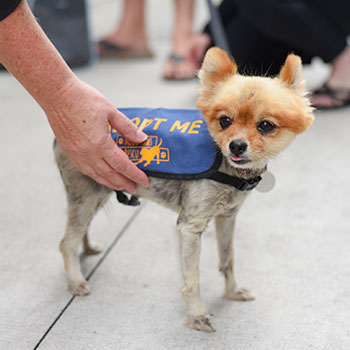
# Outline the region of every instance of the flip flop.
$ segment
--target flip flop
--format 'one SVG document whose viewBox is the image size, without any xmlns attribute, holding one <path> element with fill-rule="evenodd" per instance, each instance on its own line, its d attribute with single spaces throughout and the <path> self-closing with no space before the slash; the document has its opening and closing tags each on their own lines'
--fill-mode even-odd
<svg viewBox="0 0 350 350">
<path fill-rule="evenodd" d="M 148 49 L 144 50 L 139 50 L 127 48 L 110 42 L 105 40 L 101 40 L 98 43 L 99 58 L 111 58 L 130 59 L 134 59 L 151 58 L 155 55 Z"/>
<path fill-rule="evenodd" d="M 324 83 L 320 88 L 316 90 L 312 93 L 311 98 L 312 106 L 320 110 L 329 110 L 342 108 L 350 105 L 350 89 L 344 88 L 335 88 L 329 87 L 327 83 Z M 331 105 L 327 106 L 322 105 L 318 105 L 312 102 L 312 96 L 323 96 L 327 97 L 332 101 Z"/>
<path fill-rule="evenodd" d="M 176 80 L 181 81 L 188 80 L 192 79 L 196 77 L 197 69 L 194 68 L 192 74 L 189 75 L 184 77 L 180 77 L 176 75 L 176 68 L 178 68 L 180 64 L 186 62 L 186 57 L 173 53 L 169 56 L 168 61 L 169 63 L 173 64 L 173 70 L 171 75 L 167 76 L 163 75 L 164 80 Z"/>
</svg>

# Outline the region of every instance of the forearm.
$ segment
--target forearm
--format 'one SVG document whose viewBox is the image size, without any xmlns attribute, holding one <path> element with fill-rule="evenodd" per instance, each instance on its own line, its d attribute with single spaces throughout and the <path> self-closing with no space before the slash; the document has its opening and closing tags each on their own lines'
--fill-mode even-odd
<svg viewBox="0 0 350 350">
<path fill-rule="evenodd" d="M 48 39 L 36 21 L 29 8 L 26 1 L 22 1 L 16 9 L 8 16 L 4 20 L 0 21 L 0 61 L 12 75 L 14 75 L 43 108 L 47 109 L 55 100 L 70 82 L 76 78 L 57 51 Z"/>
<path fill-rule="evenodd" d="M 139 143 L 145 141 L 146 135 L 137 129 L 136 125 L 116 109 L 112 103 L 94 89 L 80 81 L 73 73 L 40 28 L 25 1 L 23 1 L 13 12 L 0 22 L 0 61 L 20 82 L 36 100 L 44 110 L 55 135 L 58 143 L 67 155 L 72 164 L 84 174 L 91 177 L 103 185 L 116 189 L 125 189 L 132 193 L 136 191 L 136 183 L 146 186 L 148 182 L 146 175 L 134 165 L 112 139 L 109 130 L 109 126 L 118 130 L 121 134 L 132 142 Z"/>
</svg>

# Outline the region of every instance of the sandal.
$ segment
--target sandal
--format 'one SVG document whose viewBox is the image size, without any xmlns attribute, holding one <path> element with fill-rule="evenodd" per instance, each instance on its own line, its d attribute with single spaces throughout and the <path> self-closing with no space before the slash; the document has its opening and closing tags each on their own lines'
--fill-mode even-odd
<svg viewBox="0 0 350 350">
<path fill-rule="evenodd" d="M 139 50 L 123 47 L 117 44 L 115 44 L 105 40 L 98 41 L 98 50 L 100 58 L 111 58 L 130 59 L 134 59 L 151 58 L 155 55 L 148 49 L 144 50 Z"/>
<path fill-rule="evenodd" d="M 337 109 L 348 106 L 350 105 L 350 89 L 344 88 L 333 88 L 329 86 L 326 82 L 318 89 L 313 92 L 310 99 L 311 99 L 312 106 L 318 109 L 326 110 Z M 313 97 L 317 98 L 321 96 L 330 99 L 330 105 L 320 103 L 320 104 L 314 101 Z"/>
<path fill-rule="evenodd" d="M 167 80 L 189 80 L 195 78 L 197 73 L 197 68 L 184 56 L 173 53 L 169 56 L 169 57 L 165 65 L 169 67 L 170 67 L 168 74 L 164 71 L 167 69 L 164 69 L 163 78 Z M 188 74 L 182 74 L 181 71 L 181 67 L 184 67 L 184 65 L 188 65 L 189 69 L 188 70 Z"/>
</svg>

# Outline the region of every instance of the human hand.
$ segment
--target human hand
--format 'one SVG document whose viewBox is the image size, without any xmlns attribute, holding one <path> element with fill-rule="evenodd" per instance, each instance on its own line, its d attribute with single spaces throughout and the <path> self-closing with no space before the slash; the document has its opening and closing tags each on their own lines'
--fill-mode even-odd
<svg viewBox="0 0 350 350">
<path fill-rule="evenodd" d="M 0 22 L 0 60 L 4 65 L 21 83 L 42 107 L 47 116 L 58 143 L 74 166 L 82 172 L 102 184 L 114 189 L 125 189 L 132 193 L 136 191 L 136 183 L 145 186 L 149 183 L 147 176 L 130 161 L 127 156 L 114 142 L 109 131 L 109 125 L 120 132 L 123 136 L 132 142 L 139 143 L 145 140 L 147 136 L 113 106 L 104 96 L 88 85 L 80 81 L 69 68 L 60 55 L 41 29 L 31 12 L 26 1 L 22 1 L 12 13 Z"/>
<path fill-rule="evenodd" d="M 104 185 L 117 190 L 124 189 L 131 193 L 136 192 L 136 184 L 147 186 L 149 181 L 146 175 L 132 163 L 124 152 L 114 142 L 109 131 L 109 125 L 121 133 L 124 137 L 132 142 L 137 143 L 144 142 L 148 136 L 141 131 L 125 116 L 120 112 L 102 95 L 90 86 L 82 82 L 78 78 L 74 77 L 61 89 L 55 93 L 49 105 L 42 104 L 58 143 L 74 166 L 84 174 Z"/>
</svg>

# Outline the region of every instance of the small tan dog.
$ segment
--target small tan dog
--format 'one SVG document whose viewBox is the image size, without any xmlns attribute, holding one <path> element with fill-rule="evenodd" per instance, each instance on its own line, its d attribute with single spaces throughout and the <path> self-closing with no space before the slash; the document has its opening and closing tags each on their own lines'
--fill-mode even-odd
<svg viewBox="0 0 350 350">
<path fill-rule="evenodd" d="M 202 86 L 197 104 L 205 118 L 211 135 L 223 154 L 223 160 L 219 170 L 224 173 L 248 180 L 263 174 L 266 170 L 268 160 L 286 148 L 296 135 L 306 130 L 313 121 L 312 109 L 305 95 L 301 61 L 296 55 L 289 55 L 277 78 L 243 76 L 237 73 L 237 67 L 234 61 L 229 58 L 225 52 L 217 48 L 212 48 L 207 53 L 199 75 Z M 139 187 L 137 195 L 151 199 L 178 212 L 177 228 L 181 238 L 181 255 L 184 283 L 182 294 L 188 308 L 187 326 L 193 329 L 210 332 L 216 330 L 213 320 L 200 296 L 199 279 L 199 260 L 201 235 L 210 220 L 215 219 L 220 260 L 219 265 L 225 279 L 225 297 L 234 300 L 249 300 L 253 298 L 248 291 L 238 286 L 235 280 L 233 268 L 233 230 L 237 213 L 250 191 L 241 191 L 231 186 L 208 179 L 188 181 L 152 178 L 148 188 Z M 99 249 L 91 245 L 88 238 L 88 227 L 96 212 L 107 200 L 112 190 L 83 175 L 72 166 L 59 146 L 55 143 L 55 156 L 66 188 L 68 200 L 68 219 L 66 233 L 60 245 L 69 281 L 69 289 L 73 295 L 84 295 L 89 293 L 89 286 L 81 271 L 78 249 L 81 243 L 85 252 L 89 254 L 98 253 Z"/>
</svg>

